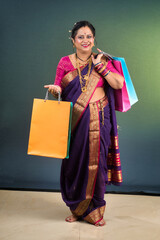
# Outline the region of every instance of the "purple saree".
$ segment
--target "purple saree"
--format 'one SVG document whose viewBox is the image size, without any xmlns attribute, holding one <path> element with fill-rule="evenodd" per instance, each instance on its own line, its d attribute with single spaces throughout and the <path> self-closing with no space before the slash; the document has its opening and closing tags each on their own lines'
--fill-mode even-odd
<svg viewBox="0 0 160 240">
<path fill-rule="evenodd" d="M 61 170 L 61 187 L 62 197 L 66 204 L 70 209 L 73 214 L 93 224 L 95 224 L 103 218 L 105 207 L 104 193 L 106 184 L 113 184 L 120 185 L 122 182 L 122 177 L 118 141 L 116 117 L 114 107 L 114 93 L 112 88 L 106 83 L 106 96 L 102 99 L 94 103 L 90 103 L 90 100 L 97 86 L 100 76 L 94 69 L 92 64 L 91 72 L 86 92 L 82 93 L 78 75 L 76 70 L 73 71 L 64 76 L 61 83 L 63 88 L 62 96 L 62 100 L 74 102 L 73 103 L 72 134 L 70 148 L 70 155 L 69 159 L 63 159 Z M 88 69 L 88 65 L 83 68 L 82 73 L 83 75 L 87 73 Z"/>
</svg>

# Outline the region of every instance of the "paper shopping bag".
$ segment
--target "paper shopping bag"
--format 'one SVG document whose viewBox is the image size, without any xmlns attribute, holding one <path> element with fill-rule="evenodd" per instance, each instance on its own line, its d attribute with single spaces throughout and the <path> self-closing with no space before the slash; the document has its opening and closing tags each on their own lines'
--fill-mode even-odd
<svg viewBox="0 0 160 240">
<path fill-rule="evenodd" d="M 125 112 L 129 110 L 133 104 L 137 102 L 138 100 L 133 84 L 124 58 L 117 57 L 113 57 L 113 56 L 105 52 L 101 52 L 110 60 L 111 60 L 114 66 L 119 73 L 123 76 L 125 81 L 124 82 L 122 89 L 114 89 L 115 103 L 115 110 L 123 112 Z"/>
<path fill-rule="evenodd" d="M 29 138 L 28 149 L 28 154 L 33 155 L 56 158 L 60 158 L 60 159 L 69 157 L 69 149 L 71 130 L 72 102 L 67 102 L 51 100 L 38 99 L 34 98 L 33 105 L 31 121 Z"/>
<path fill-rule="evenodd" d="M 114 91 L 115 97 L 115 109 L 118 111 L 125 112 L 129 110 L 133 104 L 137 102 L 138 100 L 133 84 L 124 58 L 115 57 L 114 56 L 112 61 L 114 66 L 118 71 L 118 72 L 124 76 L 125 81 L 122 89 L 119 89 Z"/>
</svg>

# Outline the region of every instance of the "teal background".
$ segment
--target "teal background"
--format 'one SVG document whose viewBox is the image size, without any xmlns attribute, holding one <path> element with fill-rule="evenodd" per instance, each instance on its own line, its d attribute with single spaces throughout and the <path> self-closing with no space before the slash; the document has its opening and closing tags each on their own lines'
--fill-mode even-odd
<svg viewBox="0 0 160 240">
<path fill-rule="evenodd" d="M 74 23 L 80 20 L 88 20 L 96 27 L 96 33 L 97 47 L 115 56 L 124 57 L 126 61 L 132 80 L 138 96 L 139 100 L 127 113 L 121 113 L 117 112 L 117 119 L 120 126 L 119 135 L 121 158 L 123 173 L 123 187 L 108 186 L 106 191 L 160 193 L 160 161 L 159 152 L 160 142 L 159 138 L 160 132 L 160 109 L 159 105 L 160 77 L 160 62 L 159 58 L 160 50 L 160 32 L 159 28 L 160 18 L 160 2 L 155 0 L 151 1 L 139 0 L 130 1 L 124 0 L 120 1 L 116 0 L 112 1 L 105 0 L 101 1 L 94 0 L 90 1 L 79 1 L 27 0 L 0 0 L 0 88 L 1 92 L 0 97 L 0 187 L 14 189 L 59 190 L 59 180 L 61 160 L 27 155 L 27 149 L 33 97 L 44 98 L 45 92 L 43 85 L 54 82 L 55 73 L 58 62 L 62 56 L 67 55 L 73 52 L 72 45 L 69 39 L 69 31 L 73 26 Z"/>
</svg>

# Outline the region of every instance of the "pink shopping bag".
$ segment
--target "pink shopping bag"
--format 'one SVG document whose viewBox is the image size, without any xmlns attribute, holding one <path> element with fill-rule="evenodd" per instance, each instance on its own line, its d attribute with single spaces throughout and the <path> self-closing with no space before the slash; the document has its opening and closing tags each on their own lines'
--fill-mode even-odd
<svg viewBox="0 0 160 240">
<path fill-rule="evenodd" d="M 114 90 L 115 100 L 115 110 L 122 112 L 125 112 L 129 110 L 133 104 L 135 104 L 138 100 L 137 95 L 134 88 L 126 63 L 124 58 L 117 57 L 113 57 L 113 56 L 107 53 L 103 52 L 104 55 L 110 60 L 111 60 L 116 70 L 123 76 L 125 80 L 122 89 L 116 89 Z"/>
<path fill-rule="evenodd" d="M 125 79 L 123 86 L 123 88 L 122 89 L 118 89 L 114 90 L 115 102 L 115 110 L 122 112 L 124 112 L 128 111 L 131 107 L 131 106 L 128 93 L 127 90 L 126 81 Z M 124 77 L 123 71 L 122 68 L 121 62 L 117 60 L 114 60 L 112 61 L 114 66 L 119 73 Z"/>
</svg>

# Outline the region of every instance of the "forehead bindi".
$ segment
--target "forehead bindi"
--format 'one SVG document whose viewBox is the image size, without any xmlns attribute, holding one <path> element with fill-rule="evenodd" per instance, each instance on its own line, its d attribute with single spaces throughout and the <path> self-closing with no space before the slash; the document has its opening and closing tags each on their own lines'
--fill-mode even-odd
<svg viewBox="0 0 160 240">
<path fill-rule="evenodd" d="M 82 27 L 78 30 L 77 35 L 93 35 L 93 34 L 89 27 L 85 26 L 87 27 Z"/>
</svg>

